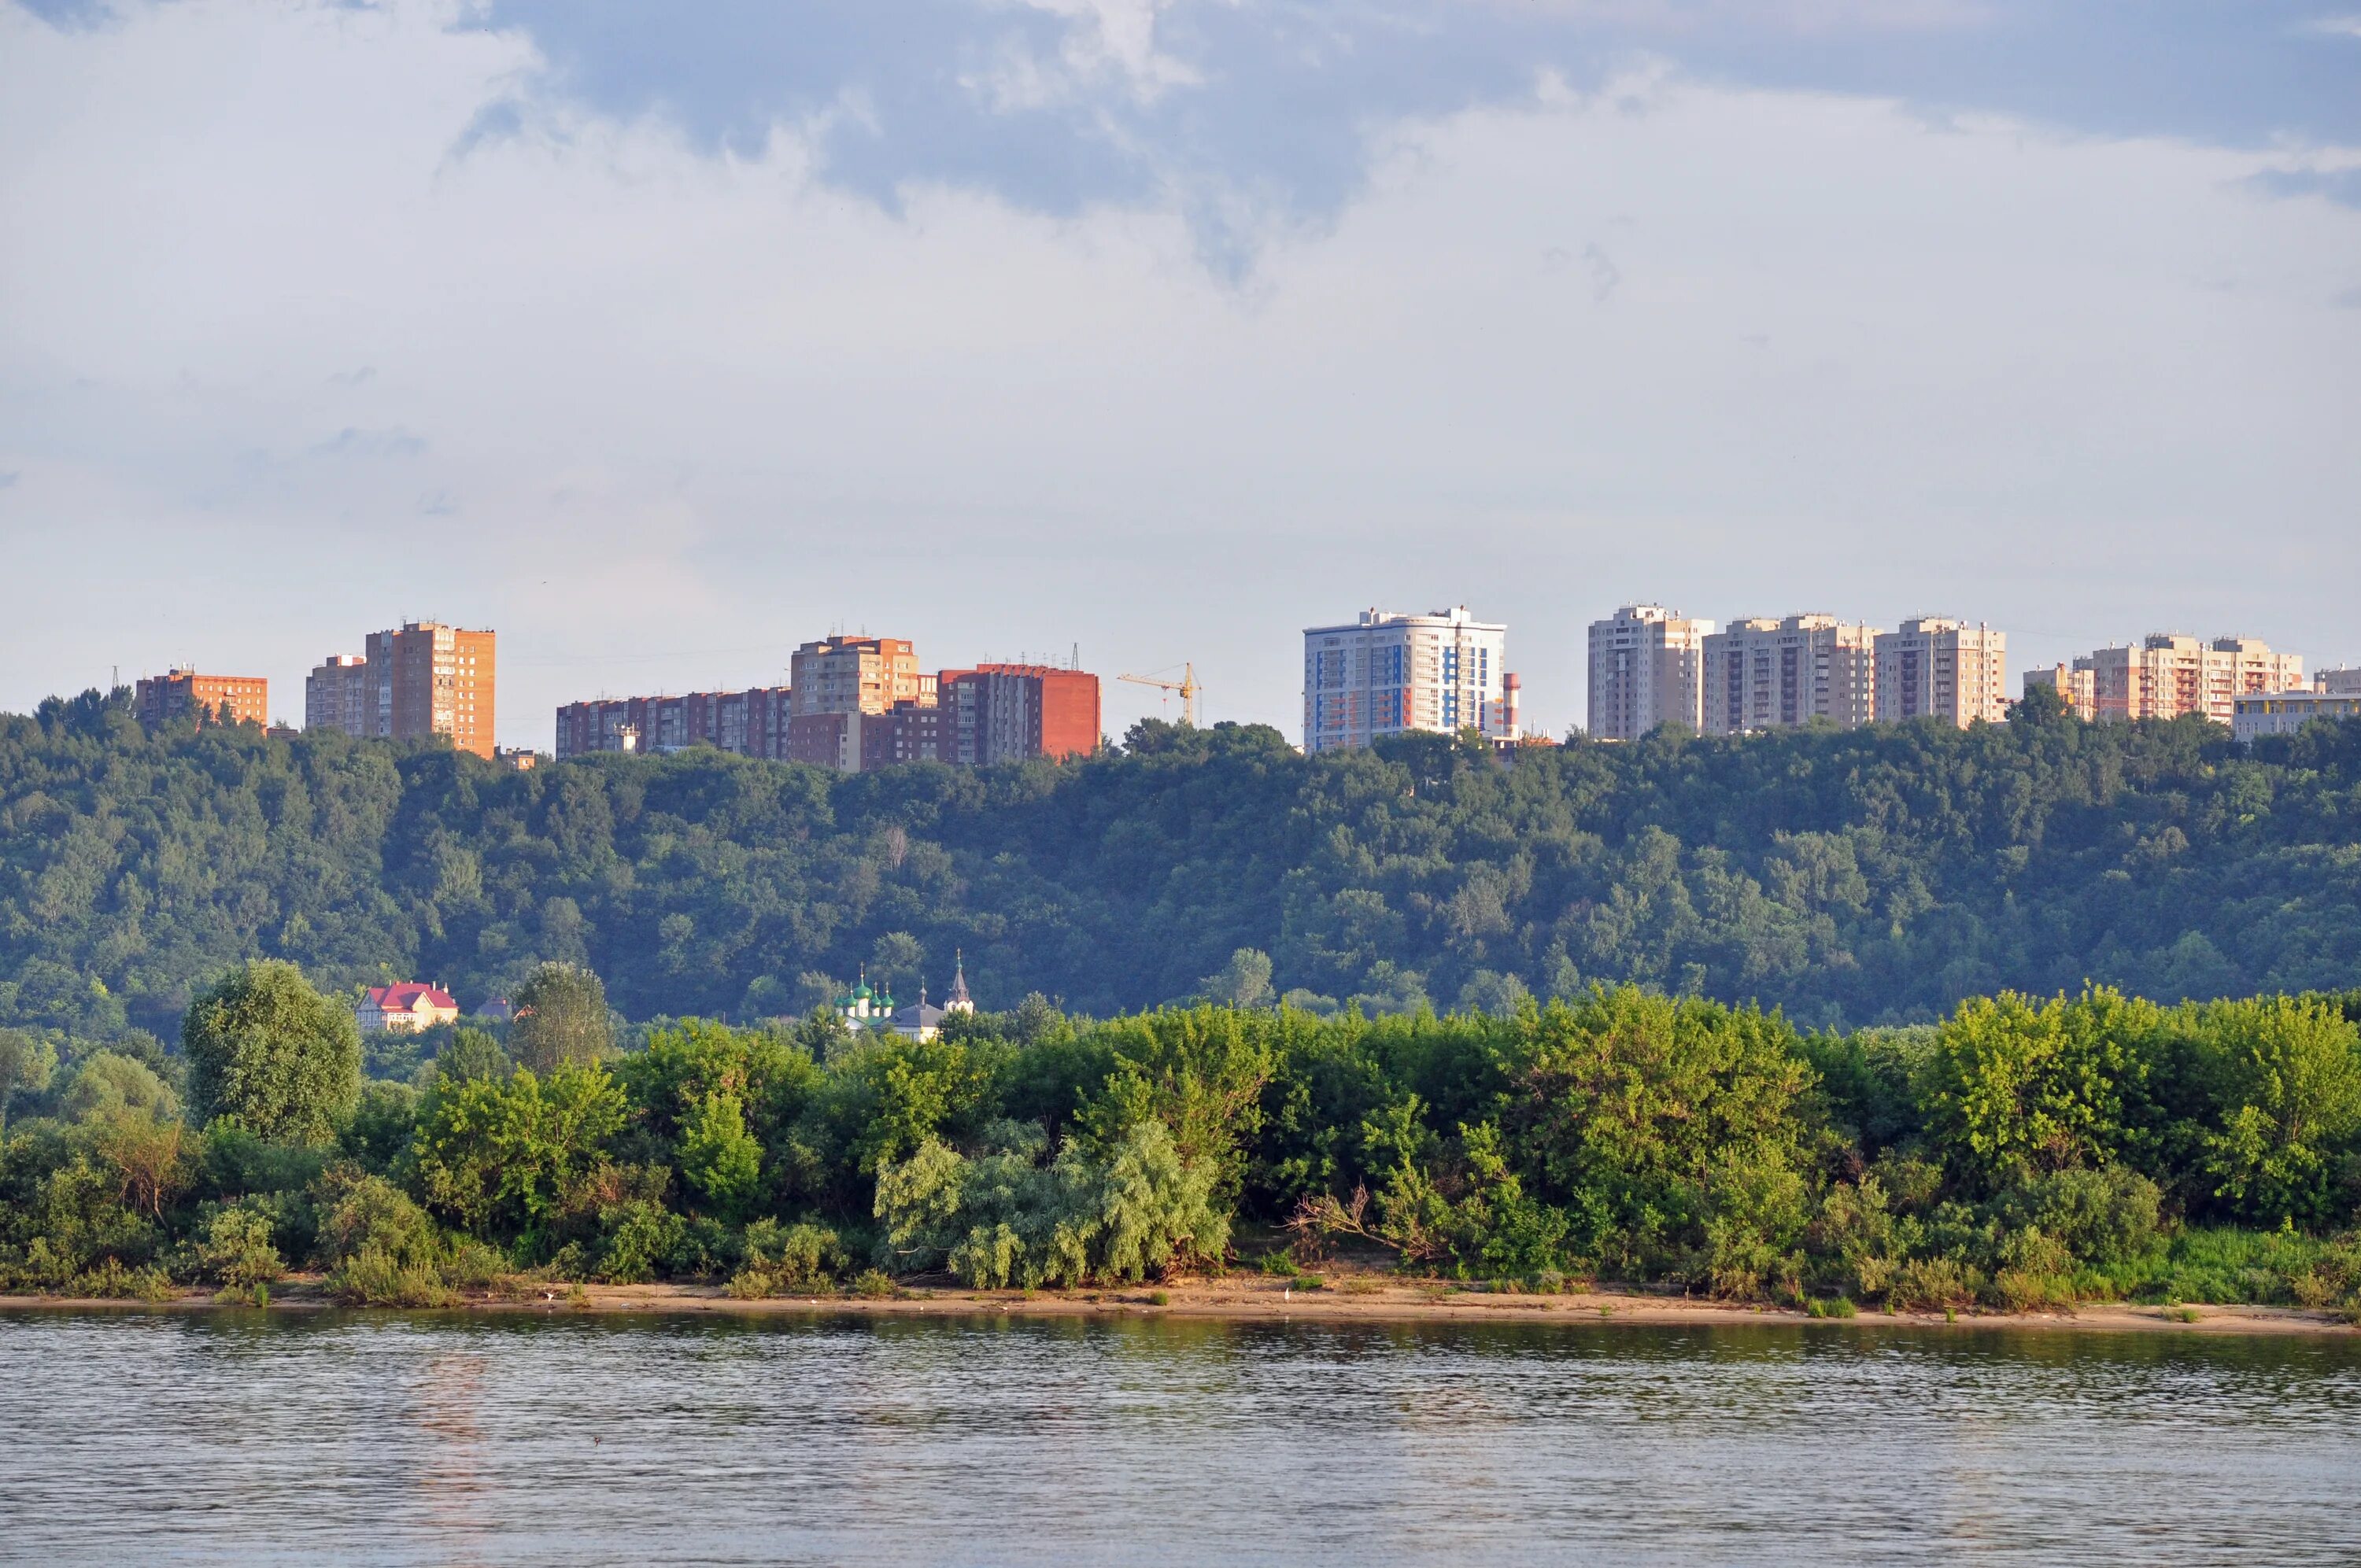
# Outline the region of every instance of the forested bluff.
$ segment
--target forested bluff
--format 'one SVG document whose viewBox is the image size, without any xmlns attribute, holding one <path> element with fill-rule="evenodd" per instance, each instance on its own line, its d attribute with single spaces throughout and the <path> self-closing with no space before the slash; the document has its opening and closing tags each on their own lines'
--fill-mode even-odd
<svg viewBox="0 0 2361 1568">
<path fill-rule="evenodd" d="M 1598 1277 L 1825 1306 L 2056 1306 L 2095 1297 L 2281 1301 L 2361 1314 L 2361 992 L 2353 992 L 2361 727 L 2318 729 L 2242 755 L 2202 722 L 2094 728 L 2032 704 L 2007 725 L 1526 748 L 1509 757 L 1441 737 L 1304 759 L 1268 729 L 1136 728 L 1119 755 L 972 774 L 923 766 L 851 777 L 707 754 L 604 759 L 517 773 L 451 753 L 214 726 L 152 734 L 93 693 L 0 722 L 0 850 L 8 861 L 0 1012 L 0 1289 L 153 1296 L 198 1281 L 240 1298 L 307 1264 L 345 1300 L 397 1304 L 563 1280 L 709 1279 L 751 1297 L 943 1274 L 967 1286 L 1067 1286 L 1237 1265 L 1239 1225 L 1268 1227 L 1290 1269 L 1338 1246 L 1375 1250 L 1410 1271 L 1544 1290 Z M 852 1036 L 817 1001 L 856 970 L 905 990 L 957 951 L 984 1006 L 930 1041 Z M 428 978 L 532 1004 L 515 1024 L 360 1039 L 349 988 L 381 978 Z"/>
<path fill-rule="evenodd" d="M 1137 726 L 1115 755 L 970 773 L 924 764 L 850 776 L 714 753 L 598 758 L 515 773 L 452 751 L 216 726 L 147 735 L 121 703 L 91 693 L 0 721 L 0 1023 L 99 1038 L 132 1027 L 170 1039 L 193 987 L 248 957 L 285 958 L 334 991 L 393 980 L 438 980 L 472 1008 L 552 959 L 595 968 L 624 1015 L 797 1016 L 862 972 L 908 1001 L 923 982 L 939 998 L 959 952 L 981 1003 L 1004 1009 L 1037 991 L 1068 1010 L 1101 1016 L 1203 994 L 1240 948 L 1269 956 L 1271 988 L 1312 1011 L 1511 1010 L 1523 994 L 1576 996 L 1596 981 L 1771 1006 L 1807 1028 L 1932 1021 L 1968 995 L 2110 984 L 2159 1001 L 2348 986 L 2361 967 L 2361 726 L 2323 728 L 2242 754 L 2205 721 L 2091 726 L 2048 710 L 1965 730 L 1928 725 L 1523 748 L 1509 762 L 1443 736 L 1410 736 L 1367 751 L 1302 757 L 1268 728 Z"/>
</svg>

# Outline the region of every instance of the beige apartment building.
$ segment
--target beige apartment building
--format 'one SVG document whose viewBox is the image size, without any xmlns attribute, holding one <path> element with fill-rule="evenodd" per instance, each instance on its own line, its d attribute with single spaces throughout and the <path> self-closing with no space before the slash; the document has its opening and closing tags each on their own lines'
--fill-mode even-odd
<svg viewBox="0 0 2361 1568">
<path fill-rule="evenodd" d="M 2305 686 L 2301 655 L 2276 652 L 2259 640 L 2226 637 L 2207 642 L 2185 634 L 2155 632 L 2135 646 L 2103 648 L 2055 667 L 2028 673 L 2025 684 L 2055 685 L 2069 708 L 2084 718 L 2128 721 L 2200 714 L 2225 725 L 2233 724 L 2239 697 L 2301 690 Z"/>
<path fill-rule="evenodd" d="M 1818 718 L 1845 728 L 1857 728 L 1875 718 L 1875 643 L 1880 630 L 1862 623 L 1847 623 L 1829 614 L 1807 613 L 1780 619 L 1747 618 L 1703 639 L 1703 733 L 1719 735 L 1798 726 Z"/>
<path fill-rule="evenodd" d="M 1686 619 L 1658 604 L 1620 606 L 1612 617 L 1591 623 L 1588 630 L 1588 733 L 1594 740 L 1635 740 L 1665 722 L 1677 722 L 1695 731 L 1702 727 L 1704 650 L 1716 626 L 1712 620 Z"/>
<path fill-rule="evenodd" d="M 1873 647 L 1876 718 L 1883 723 L 1933 718 L 1963 727 L 1974 721 L 2001 722 L 2005 718 L 2005 634 L 1983 625 L 1940 618 L 1920 618 L 1903 621 L 1898 630 L 1875 634 Z"/>
<path fill-rule="evenodd" d="M 2092 661 L 2085 656 L 2072 662 L 2028 671 L 2024 677 L 2024 689 L 2028 694 L 2037 686 L 2048 686 L 2055 690 L 2066 710 L 2088 721 L 2096 718 L 2096 674 Z"/>
<path fill-rule="evenodd" d="M 932 700 L 935 676 L 921 671 L 911 641 L 887 638 L 833 636 L 802 645 L 792 655 L 790 670 L 791 716 L 888 712 L 902 702 L 927 702 Z"/>
</svg>

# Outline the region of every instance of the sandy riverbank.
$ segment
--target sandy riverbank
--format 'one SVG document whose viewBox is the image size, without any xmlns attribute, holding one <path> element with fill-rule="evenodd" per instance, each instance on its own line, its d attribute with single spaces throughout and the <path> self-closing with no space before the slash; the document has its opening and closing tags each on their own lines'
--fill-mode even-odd
<svg viewBox="0 0 2361 1568">
<path fill-rule="evenodd" d="M 2089 1304 L 2070 1312 L 1864 1312 L 1853 1319 L 1816 1319 L 1794 1310 L 1606 1290 L 1544 1296 L 1466 1291 L 1368 1277 L 1338 1280 L 1334 1288 L 1300 1291 L 1282 1279 L 1235 1276 L 1158 1286 L 1071 1291 L 974 1291 L 950 1287 L 915 1287 L 886 1299 L 824 1295 L 739 1300 L 712 1287 L 674 1285 L 588 1286 L 469 1299 L 447 1310 L 494 1312 L 661 1313 L 717 1315 L 844 1314 L 891 1316 L 994 1314 L 1040 1317 L 1142 1316 L 1261 1321 L 1385 1322 L 1597 1322 L 1704 1325 L 1779 1322 L 1833 1329 L 1890 1325 L 2213 1334 L 2355 1334 L 2361 1330 L 2319 1312 L 2268 1306 L 2156 1307 L 2118 1303 Z M 217 1310 L 209 1293 L 191 1291 L 157 1303 L 0 1295 L 0 1309 L 169 1310 Z M 316 1281 L 297 1277 L 274 1288 L 269 1310 L 313 1310 L 333 1306 Z"/>
</svg>

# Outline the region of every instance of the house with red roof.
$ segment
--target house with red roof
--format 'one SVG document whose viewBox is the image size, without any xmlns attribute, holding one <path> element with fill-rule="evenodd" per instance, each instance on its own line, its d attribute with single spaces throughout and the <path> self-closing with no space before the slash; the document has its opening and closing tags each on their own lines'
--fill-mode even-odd
<svg viewBox="0 0 2361 1568">
<path fill-rule="evenodd" d="M 455 998 L 438 987 L 420 982 L 403 982 L 368 989 L 356 1010 L 357 1020 L 362 1032 L 417 1032 L 438 1025 L 456 1022 L 460 1013 Z"/>
</svg>

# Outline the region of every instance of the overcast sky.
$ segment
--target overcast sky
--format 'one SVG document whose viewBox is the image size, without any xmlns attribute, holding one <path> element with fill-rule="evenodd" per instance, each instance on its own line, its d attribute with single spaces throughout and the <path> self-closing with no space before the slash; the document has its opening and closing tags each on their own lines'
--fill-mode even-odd
<svg viewBox="0 0 2361 1568">
<path fill-rule="evenodd" d="M 270 678 L 276 711 L 300 721 L 304 670 L 405 617 L 498 629 L 501 741 L 547 747 L 563 700 L 781 681 L 793 645 L 837 628 L 913 638 L 928 666 L 1070 652 L 1105 675 L 1197 662 L 1209 715 L 1300 728 L 1301 629 L 1367 607 L 1469 606 L 1507 623 L 1531 720 L 1554 732 L 1583 718 L 1583 626 L 1634 598 L 1718 620 L 1818 609 L 1877 622 L 1948 612 L 2004 628 L 2015 671 L 2156 629 L 2259 636 L 2324 665 L 2361 659 L 2361 16 L 2273 0 L 579 0 L 0 1 L 0 709 L 180 663 Z M 1109 684 L 1108 729 L 1159 708 L 1155 693 Z"/>
</svg>

